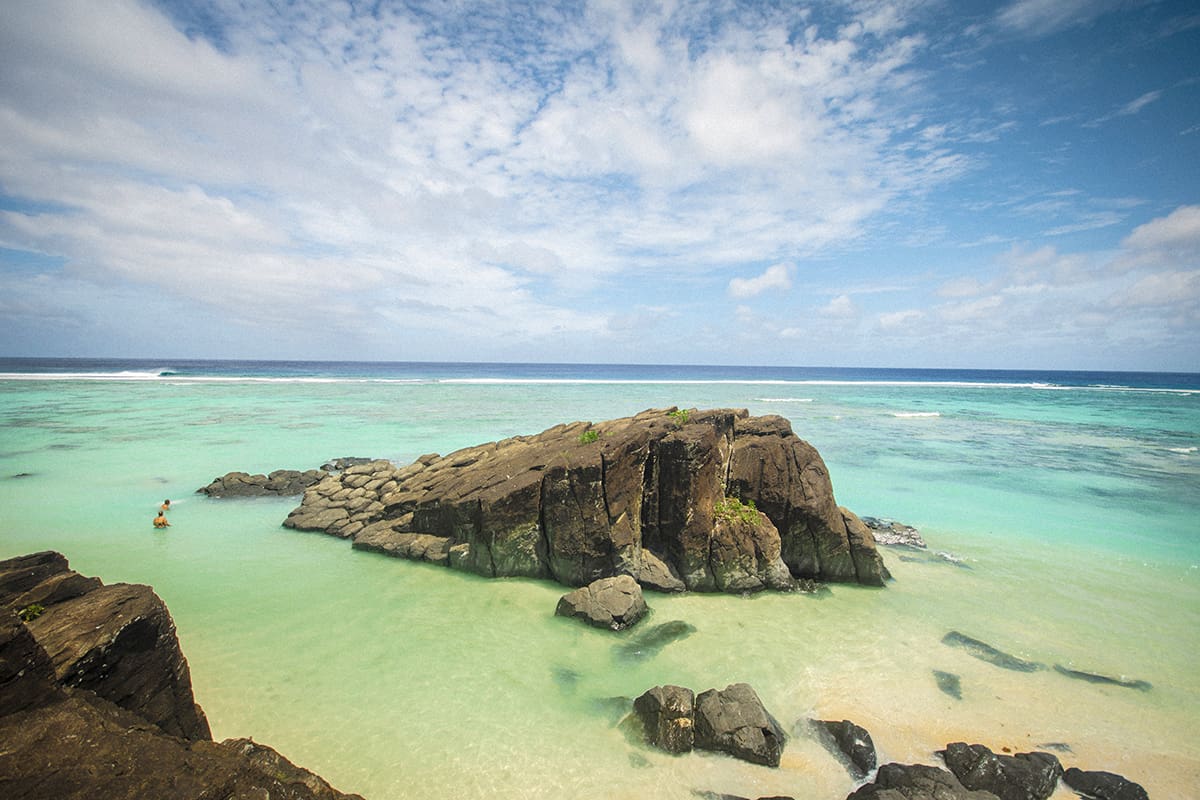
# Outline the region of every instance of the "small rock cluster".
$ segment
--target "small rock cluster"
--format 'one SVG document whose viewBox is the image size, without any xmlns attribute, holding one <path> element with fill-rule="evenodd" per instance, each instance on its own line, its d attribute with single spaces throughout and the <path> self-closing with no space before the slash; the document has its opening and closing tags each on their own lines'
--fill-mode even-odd
<svg viewBox="0 0 1200 800">
<path fill-rule="evenodd" d="M 238 471 L 230 472 L 215 479 L 207 485 L 196 491 L 211 497 L 242 497 L 287 496 L 298 495 L 327 476 L 327 471 L 316 469 L 302 471 L 290 469 L 279 469 L 266 474 L 252 474 Z"/>
<path fill-rule="evenodd" d="M 985 745 L 954 742 L 938 753 L 947 767 L 890 763 L 879 768 L 873 781 L 862 786 L 848 796 L 847 800 L 892 800 L 900 798 L 935 798 L 939 800 L 1045 800 L 1055 792 L 1060 778 L 1082 796 L 1096 800 L 1148 800 L 1148 795 L 1141 786 L 1113 773 L 1083 771 L 1073 767 L 1065 772 L 1059 760 L 1054 754 L 1038 751 L 1008 755 L 995 753 Z"/>
<path fill-rule="evenodd" d="M 636 699 L 633 706 L 635 715 L 642 722 L 648 743 L 667 752 L 678 754 L 697 749 L 721 752 L 752 763 L 773 767 L 779 765 L 786 738 L 781 726 L 766 710 L 752 687 L 738 682 L 722 690 L 712 689 L 695 696 L 691 689 L 670 685 L 654 687 Z"/>
</svg>

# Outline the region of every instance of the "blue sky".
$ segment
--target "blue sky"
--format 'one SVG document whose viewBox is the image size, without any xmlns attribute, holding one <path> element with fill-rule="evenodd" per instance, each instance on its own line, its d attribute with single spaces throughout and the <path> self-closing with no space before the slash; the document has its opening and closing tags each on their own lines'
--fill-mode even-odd
<svg viewBox="0 0 1200 800">
<path fill-rule="evenodd" d="M 0 355 L 704 363 L 1200 371 L 1200 13 L 1193 3 L 1144 0 L 1022 0 L 1000 3 L 846 0 L 842 2 L 426 2 L 43 0 L 0 3 Z"/>
</svg>

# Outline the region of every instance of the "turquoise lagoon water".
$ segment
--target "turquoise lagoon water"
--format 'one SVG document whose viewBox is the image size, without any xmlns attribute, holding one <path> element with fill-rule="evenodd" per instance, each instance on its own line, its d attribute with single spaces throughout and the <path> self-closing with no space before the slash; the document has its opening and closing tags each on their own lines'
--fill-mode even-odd
<svg viewBox="0 0 1200 800">
<path fill-rule="evenodd" d="M 1193 735 L 1200 699 L 1200 376 L 688 367 L 44 361 L 0 360 L 0 557 L 46 549 L 62 550 L 81 573 L 152 585 L 172 609 L 200 701 L 218 738 L 249 735 L 366 798 L 691 798 L 693 790 L 819 798 L 842 798 L 855 786 L 842 767 L 801 732 L 792 738 L 777 771 L 706 753 L 673 758 L 641 747 L 619 722 L 627 700 L 656 684 L 677 683 L 699 690 L 749 681 L 786 728 L 807 717 L 851 719 L 869 728 L 884 760 L 932 762 L 932 751 L 955 739 L 1020 751 L 1048 743 L 1067 743 L 1066 764 L 1120 772 L 1143 784 L 1154 798 L 1190 797 L 1200 776 L 1200 748 Z M 490 580 L 350 550 L 347 542 L 279 527 L 295 500 L 209 500 L 193 491 L 224 471 L 314 467 L 338 455 L 387 457 L 399 462 L 578 419 L 597 421 L 668 405 L 741 408 L 786 416 L 828 463 L 838 501 L 860 512 L 918 525 L 933 550 L 962 563 L 884 549 L 895 580 L 883 591 L 840 585 L 818 595 L 650 596 L 650 625 L 684 619 L 696 632 L 640 660 L 621 653 L 624 636 L 595 631 L 551 616 L 562 587 L 530 580 Z M 1052 670 L 1008 673 L 940 642 L 955 629 L 1029 660 L 1153 684 L 1149 692 L 1078 681 Z M 938 691 L 933 669 L 961 676 L 961 701 Z M 154 532 L 149 520 L 163 497 L 173 499 L 170 530 Z"/>
</svg>

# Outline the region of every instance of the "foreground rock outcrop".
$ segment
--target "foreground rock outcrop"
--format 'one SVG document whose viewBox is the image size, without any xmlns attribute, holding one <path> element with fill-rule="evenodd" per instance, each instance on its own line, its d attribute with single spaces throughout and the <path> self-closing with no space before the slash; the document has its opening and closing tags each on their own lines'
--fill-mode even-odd
<svg viewBox="0 0 1200 800">
<path fill-rule="evenodd" d="M 204 714 L 193 698 L 187 662 L 179 647 L 172 618 L 150 587 L 121 584 L 107 586 L 72 571 L 61 554 L 48 552 L 0 561 L 0 755 L 0 794 L 25 800 L 112 799 L 206 800 L 210 798 L 274 798 L 278 800 L 352 800 L 359 797 L 338 792 L 317 776 L 292 764 L 271 748 L 243 740 L 213 743 Z"/>
<path fill-rule="evenodd" d="M 881 585 L 888 576 L 868 527 L 835 502 L 827 470 L 816 449 L 795 435 L 784 417 L 752 417 L 744 410 L 681 411 L 667 408 L 596 424 L 577 422 L 444 455 L 427 455 L 402 468 L 384 460 L 352 466 L 311 486 L 284 525 L 352 539 L 355 547 L 429 561 L 491 577 L 518 576 L 551 578 L 569 586 L 584 586 L 600 578 L 626 574 L 654 589 L 735 592 L 794 588 L 796 578 Z"/>
<path fill-rule="evenodd" d="M 984 745 L 956 742 L 949 744 L 940 754 L 950 770 L 967 789 L 989 791 L 1001 800 L 1046 800 L 1054 791 L 1063 770 L 1058 758 L 1052 754 L 1038 751 L 1011 755 L 997 755 Z"/>
<path fill-rule="evenodd" d="M 668 685 L 655 687 L 637 698 L 633 706 L 635 716 L 641 721 L 647 743 L 667 752 L 678 754 L 687 752 L 693 748 L 726 753 L 736 758 L 765 766 L 775 767 L 779 765 L 786 738 L 781 726 L 766 710 L 752 687 L 739 682 L 721 690 L 710 689 L 695 697 L 688 688 Z"/>
</svg>

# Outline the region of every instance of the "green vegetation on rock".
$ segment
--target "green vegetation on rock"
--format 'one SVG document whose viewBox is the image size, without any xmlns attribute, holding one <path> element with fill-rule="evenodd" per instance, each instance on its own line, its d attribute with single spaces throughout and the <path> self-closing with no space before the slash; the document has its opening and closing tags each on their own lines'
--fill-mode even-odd
<svg viewBox="0 0 1200 800">
<path fill-rule="evenodd" d="M 726 497 L 722 500 L 717 502 L 714 509 L 717 519 L 729 522 L 739 521 L 750 524 L 757 522 L 759 513 L 753 500 L 743 502 L 737 497 Z"/>
</svg>

